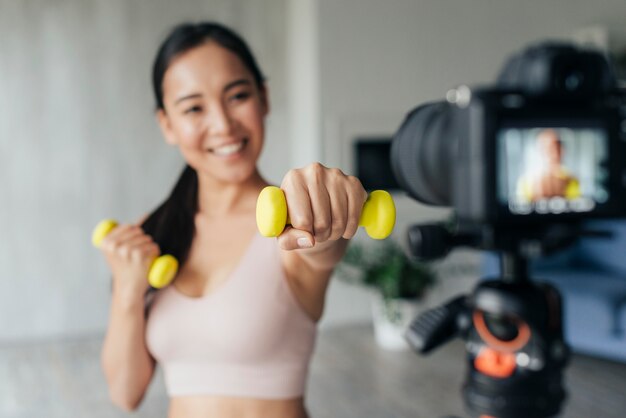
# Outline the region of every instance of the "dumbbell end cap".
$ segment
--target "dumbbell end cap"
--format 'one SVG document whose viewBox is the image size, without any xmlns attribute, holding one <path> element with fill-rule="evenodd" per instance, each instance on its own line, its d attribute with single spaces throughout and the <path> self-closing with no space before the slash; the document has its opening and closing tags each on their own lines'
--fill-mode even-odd
<svg viewBox="0 0 626 418">
<path fill-rule="evenodd" d="M 99 247 L 103 239 L 118 225 L 116 221 L 111 219 L 105 219 L 98 223 L 98 224 L 94 229 L 92 233 L 92 243 L 95 247 Z"/>
<path fill-rule="evenodd" d="M 381 240 L 387 238 L 392 232 L 394 228 L 396 220 L 396 208 L 392 197 L 388 192 L 381 190 L 376 190 L 371 192 L 365 205 L 362 212 L 360 225 L 364 227 L 369 238 Z"/>
<path fill-rule="evenodd" d="M 178 262 L 175 257 L 168 255 L 164 255 L 157 258 L 152 265 L 148 277 L 149 284 L 153 287 L 158 289 L 167 286 L 174 278 L 178 270 Z"/>
<path fill-rule="evenodd" d="M 280 235 L 284 229 L 287 222 L 287 205 L 284 193 L 280 188 L 273 186 L 267 186 L 261 192 L 257 200 L 256 213 L 256 220 L 258 229 L 261 235 L 265 237 L 276 237 Z"/>
</svg>

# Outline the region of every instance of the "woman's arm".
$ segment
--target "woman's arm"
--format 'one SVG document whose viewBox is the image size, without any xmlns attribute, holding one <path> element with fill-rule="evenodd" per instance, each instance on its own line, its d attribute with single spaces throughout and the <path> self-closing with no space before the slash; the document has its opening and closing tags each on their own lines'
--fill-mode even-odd
<svg viewBox="0 0 626 418">
<path fill-rule="evenodd" d="M 124 297 L 114 290 L 112 298 L 109 325 L 105 338 L 101 355 L 101 364 L 108 384 L 110 398 L 114 404 L 127 411 L 135 410 L 140 403 L 151 380 L 155 366 L 155 362 L 148 352 L 145 342 L 145 320 L 143 295 L 140 299 Z"/>
<path fill-rule="evenodd" d="M 145 341 L 145 330 L 146 326 L 144 312 L 145 307 L 144 296 L 149 286 L 147 281 L 148 271 L 153 260 L 161 253 L 154 241 L 138 225 L 119 225 L 102 240 L 100 247 L 105 256 L 113 274 L 113 285 L 109 327 L 104 342 L 101 357 L 101 363 L 108 384 L 111 400 L 120 407 L 126 410 L 133 410 L 139 405 L 152 378 L 155 364 L 147 349 Z"/>
<path fill-rule="evenodd" d="M 342 239 L 317 245 L 311 250 L 283 251 L 283 266 L 292 291 L 305 312 L 316 322 L 321 318 L 324 308 L 325 294 L 334 268 L 344 255 L 349 239 Z"/>
<path fill-rule="evenodd" d="M 345 175 L 341 170 L 327 168 L 317 162 L 301 169 L 292 170 L 284 177 L 281 187 L 285 194 L 291 225 L 277 238 L 283 251 L 283 265 L 296 297 L 313 319 L 319 319 L 322 315 L 325 292 L 334 267 L 342 259 L 349 241 L 356 233 L 363 206 L 367 198 L 367 194 L 357 177 Z"/>
</svg>

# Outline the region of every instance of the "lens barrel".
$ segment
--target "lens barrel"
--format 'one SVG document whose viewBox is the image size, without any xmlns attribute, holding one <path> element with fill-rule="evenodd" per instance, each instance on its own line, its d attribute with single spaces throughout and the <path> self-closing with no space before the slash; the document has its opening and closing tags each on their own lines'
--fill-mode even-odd
<svg viewBox="0 0 626 418">
<path fill-rule="evenodd" d="M 455 136 L 450 125 L 450 105 L 444 101 L 421 105 L 410 112 L 394 137 L 391 148 L 391 164 L 395 176 L 399 184 L 413 198 L 423 203 L 440 206 L 451 206 L 451 182 L 453 159 L 451 154 L 452 146 Z"/>
</svg>

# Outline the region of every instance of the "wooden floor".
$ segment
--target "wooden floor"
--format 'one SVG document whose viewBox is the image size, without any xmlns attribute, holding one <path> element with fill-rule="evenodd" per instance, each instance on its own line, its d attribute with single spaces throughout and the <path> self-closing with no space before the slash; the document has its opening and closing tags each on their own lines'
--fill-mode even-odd
<svg viewBox="0 0 626 418">
<path fill-rule="evenodd" d="M 374 342 L 371 329 L 367 324 L 324 329 L 320 334 L 310 376 L 307 404 L 313 418 L 433 418 L 453 415 L 466 417 L 459 394 L 465 368 L 463 346 L 459 341 L 451 343 L 428 357 L 420 357 L 410 352 L 390 352 L 379 349 Z M 63 418 L 164 417 L 167 406 L 167 397 L 164 390 L 162 376 L 159 372 L 139 410 L 132 414 L 123 413 L 109 403 L 98 361 L 101 341 L 98 337 L 24 345 L 0 345 L 0 418 Z M 626 418 L 626 365 L 576 355 L 567 371 L 567 385 L 570 396 L 562 416 L 570 418 Z"/>
</svg>

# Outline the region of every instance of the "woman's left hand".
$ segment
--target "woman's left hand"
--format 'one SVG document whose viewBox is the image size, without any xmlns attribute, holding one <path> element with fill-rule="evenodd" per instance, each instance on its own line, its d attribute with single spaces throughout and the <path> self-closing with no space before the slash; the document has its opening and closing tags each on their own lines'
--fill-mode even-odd
<svg viewBox="0 0 626 418">
<path fill-rule="evenodd" d="M 281 187 L 286 197 L 288 212 L 291 223 L 278 238 L 281 248 L 288 250 L 311 248 L 325 242 L 352 238 L 358 229 L 361 212 L 368 195 L 358 178 L 347 175 L 337 168 L 328 168 L 319 163 L 313 163 L 303 168 L 290 170 L 285 176 L 282 182 Z"/>
</svg>

